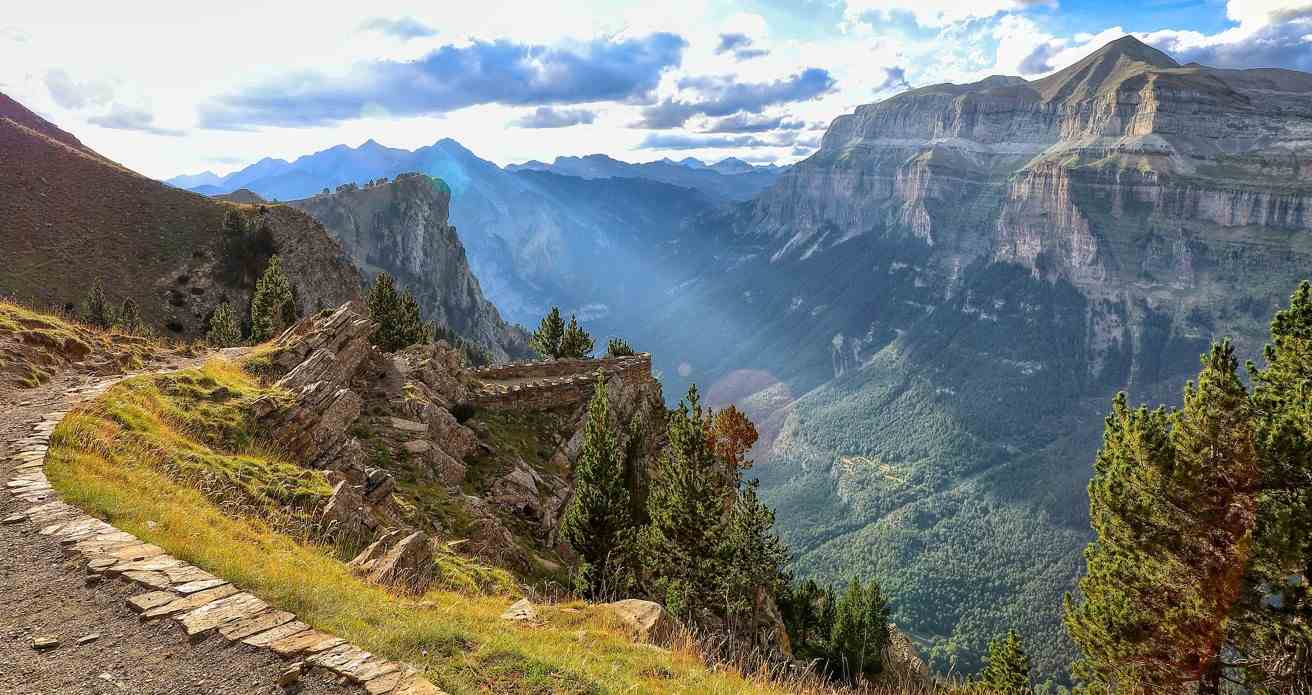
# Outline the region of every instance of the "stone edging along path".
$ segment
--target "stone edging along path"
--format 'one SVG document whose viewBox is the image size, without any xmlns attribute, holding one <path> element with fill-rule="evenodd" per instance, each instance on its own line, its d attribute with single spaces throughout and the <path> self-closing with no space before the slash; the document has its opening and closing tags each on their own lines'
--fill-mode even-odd
<svg viewBox="0 0 1312 695">
<path fill-rule="evenodd" d="M 5 524 L 31 522 L 40 534 L 57 538 L 65 553 L 83 560 L 88 574 L 122 578 L 146 590 L 128 599 L 128 605 L 146 621 L 170 619 L 179 622 L 187 635 L 193 637 L 216 631 L 227 640 L 271 651 L 284 659 L 300 659 L 301 668 L 322 668 L 361 686 L 370 695 L 446 695 L 408 665 L 380 658 L 329 634 L 314 630 L 290 613 L 272 608 L 265 602 L 218 577 L 166 554 L 162 548 L 145 542 L 58 499 L 45 474 L 44 466 L 51 434 L 68 411 L 49 412 L 18 445 L 18 453 L 10 457 L 16 465 L 5 487 L 17 498 L 31 507 L 2 519 Z M 91 400 L 122 379 L 110 379 L 68 393 L 74 403 Z"/>
</svg>

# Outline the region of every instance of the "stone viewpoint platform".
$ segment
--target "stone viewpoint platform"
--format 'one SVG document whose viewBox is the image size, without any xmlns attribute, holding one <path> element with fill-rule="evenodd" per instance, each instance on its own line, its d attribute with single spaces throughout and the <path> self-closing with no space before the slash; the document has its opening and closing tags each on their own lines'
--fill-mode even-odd
<svg viewBox="0 0 1312 695">
<path fill-rule="evenodd" d="M 653 382 L 650 353 L 640 353 L 635 355 L 592 359 L 566 359 L 546 361 L 526 361 L 495 364 L 469 371 L 476 381 L 470 401 L 477 406 L 492 409 L 535 409 L 577 404 L 591 398 L 599 378 L 606 380 L 617 378 L 630 386 Z"/>
</svg>

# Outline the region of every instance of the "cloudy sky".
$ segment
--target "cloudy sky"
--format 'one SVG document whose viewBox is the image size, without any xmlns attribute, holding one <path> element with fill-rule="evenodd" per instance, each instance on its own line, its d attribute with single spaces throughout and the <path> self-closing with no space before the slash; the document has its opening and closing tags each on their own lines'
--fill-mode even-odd
<svg viewBox="0 0 1312 695">
<path fill-rule="evenodd" d="M 1003 74 L 1039 77 L 1128 32 L 1180 59 L 1228 67 L 1282 67 L 1312 71 L 1312 0 L 752 0 L 733 2 L 682 0 L 585 0 L 444 2 L 400 0 L 350 2 L 130 0 L 118 3 L 67 1 L 17 4 L 0 15 L 0 89 L 112 158 L 156 178 L 211 169 L 223 174 L 266 156 L 290 158 L 338 144 L 357 145 L 368 139 L 409 150 L 449 136 L 498 164 L 599 152 L 633 161 L 690 156 L 790 162 L 811 153 L 831 118 L 910 87 Z"/>
</svg>

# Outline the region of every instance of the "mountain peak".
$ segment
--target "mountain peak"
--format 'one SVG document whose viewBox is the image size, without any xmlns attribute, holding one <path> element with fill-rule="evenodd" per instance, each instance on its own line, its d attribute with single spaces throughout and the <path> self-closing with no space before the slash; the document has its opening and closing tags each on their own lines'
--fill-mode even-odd
<svg viewBox="0 0 1312 695">
<path fill-rule="evenodd" d="M 1085 99 L 1115 89 L 1128 78 L 1150 71 L 1176 68 L 1180 65 L 1167 54 L 1144 43 L 1133 36 L 1126 35 L 1100 48 L 1074 64 L 1032 83 L 1046 101 L 1074 99 Z"/>
<path fill-rule="evenodd" d="M 1101 59 L 1125 57 L 1130 60 L 1147 64 L 1163 69 L 1179 67 L 1178 63 L 1167 54 L 1149 45 L 1132 35 L 1128 34 L 1107 44 L 1090 55 L 1086 60 L 1097 58 Z"/>
</svg>

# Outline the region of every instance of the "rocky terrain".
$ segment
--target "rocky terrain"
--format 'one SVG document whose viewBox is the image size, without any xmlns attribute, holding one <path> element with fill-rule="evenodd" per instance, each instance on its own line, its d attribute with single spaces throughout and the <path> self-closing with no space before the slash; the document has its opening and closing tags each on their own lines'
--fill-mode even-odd
<svg viewBox="0 0 1312 695">
<path fill-rule="evenodd" d="M 368 345 L 373 325 L 350 304 L 290 328 L 261 359 L 263 372 L 279 376 L 274 387 L 291 395 L 289 399 L 266 397 L 254 403 L 255 420 L 271 439 L 295 451 L 306 466 L 327 471 L 335 490 L 319 514 L 328 533 L 384 541 L 376 553 L 416 532 L 448 540 L 468 541 L 461 551 L 526 576 L 551 576 L 560 573 L 569 552 L 554 536 L 571 489 L 571 471 L 582 443 L 582 421 L 598 370 L 603 372 L 621 441 L 634 469 L 646 470 L 655 451 L 665 412 L 658 382 L 651 377 L 649 357 L 524 364 L 471 371 L 462 365 L 456 352 L 443 342 L 387 355 Z M 387 538 L 377 538 L 385 529 L 394 532 Z"/>
<path fill-rule="evenodd" d="M 392 181 L 382 179 L 365 186 L 346 185 L 333 194 L 323 194 L 289 203 L 314 217 L 341 244 L 358 268 L 370 279 L 381 271 L 392 275 L 400 287 L 411 292 L 419 302 L 426 320 L 435 321 L 487 350 L 494 360 L 502 361 L 527 354 L 527 337 L 522 329 L 508 324 L 483 294 L 478 279 L 472 274 L 457 230 L 448 223 L 451 190 L 440 180 L 421 174 L 401 174 Z"/>
<path fill-rule="evenodd" d="M 146 322 L 175 336 L 194 337 L 203 334 L 210 314 L 222 300 L 244 308 L 262 265 L 232 277 L 220 271 L 226 263 L 220 243 L 222 221 L 231 205 L 152 181 L 100 156 L 69 135 L 12 100 L 0 95 L 0 202 L 0 247 L 5 248 L 5 262 L 0 265 L 0 294 L 47 307 L 71 307 L 82 301 L 93 280 L 101 279 L 112 302 L 133 298 Z M 360 277 L 335 241 L 309 216 L 289 208 L 251 207 L 241 209 L 251 222 L 253 232 L 267 235 L 265 253 L 243 261 L 255 266 L 273 252 L 281 255 L 303 312 L 334 306 L 359 295 Z"/>
</svg>

